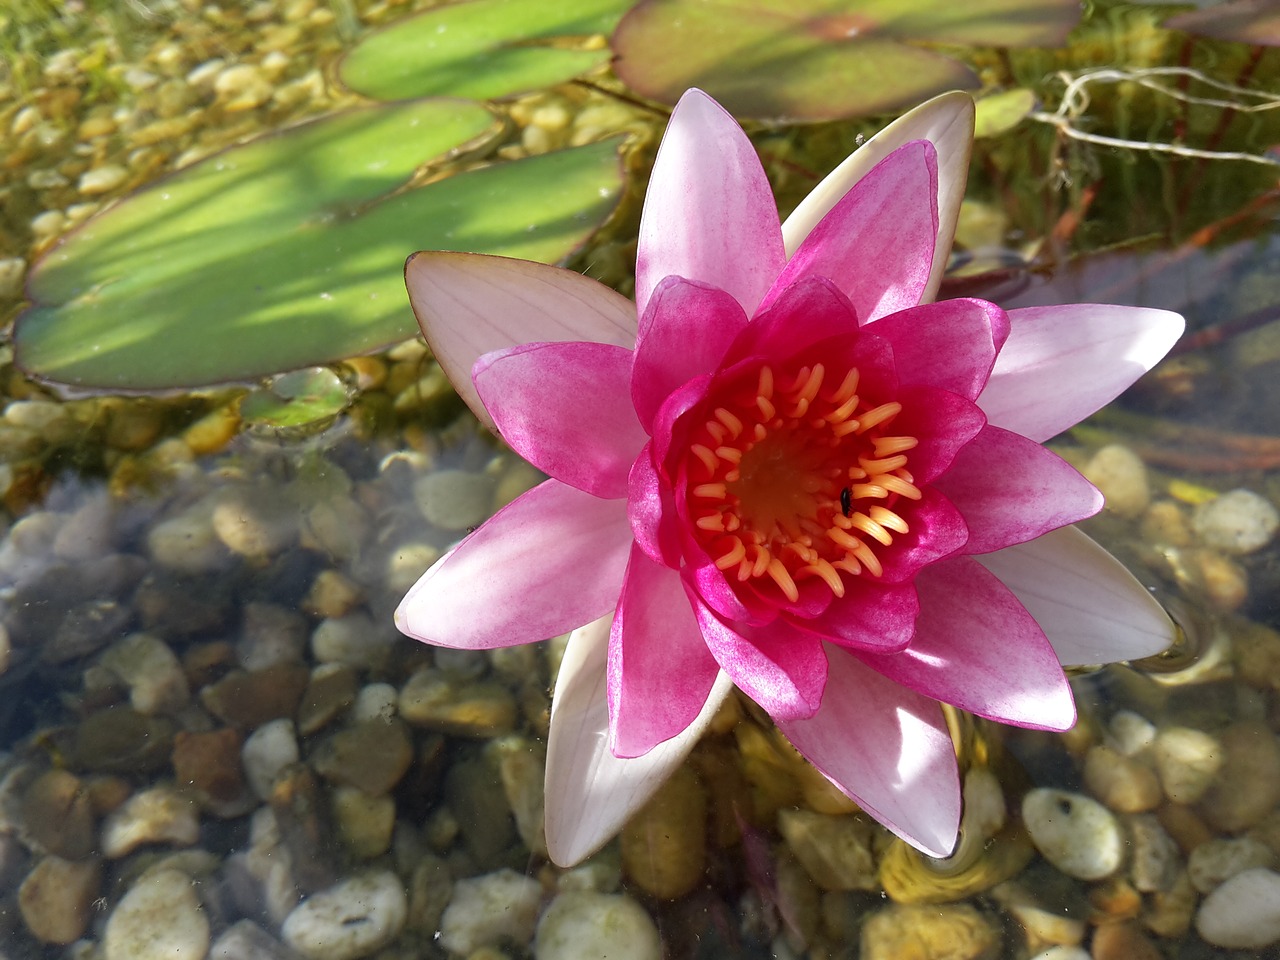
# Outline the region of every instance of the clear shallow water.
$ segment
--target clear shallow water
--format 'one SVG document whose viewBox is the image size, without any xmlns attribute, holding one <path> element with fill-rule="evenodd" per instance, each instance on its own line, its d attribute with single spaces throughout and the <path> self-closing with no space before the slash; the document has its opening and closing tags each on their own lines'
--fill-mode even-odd
<svg viewBox="0 0 1280 960">
<path fill-rule="evenodd" d="M 1096 957 L 1271 956 L 1274 946 L 1230 952 L 1199 937 L 1191 921 L 1226 872 L 1273 867 L 1280 854 L 1276 549 L 1270 539 L 1246 554 L 1214 535 L 1203 504 L 1237 487 L 1277 502 L 1274 168 L 1081 145 L 1032 120 L 977 147 L 954 290 L 1013 305 L 1094 300 L 1168 306 L 1189 315 L 1188 345 L 1118 405 L 1057 445 L 1111 493 L 1112 511 L 1088 527 L 1166 600 L 1186 630 L 1185 645 L 1161 661 L 1094 672 L 1076 681 L 1082 723 L 1063 737 L 957 723 L 977 808 L 1007 813 L 950 865 L 916 861 L 832 796 L 745 703 L 726 711 L 662 801 L 586 869 L 564 877 L 539 851 L 540 761 L 556 645 L 489 656 L 430 651 L 396 634 L 389 615 L 406 588 L 442 550 L 537 477 L 458 414 L 423 348 L 410 344 L 342 368 L 357 398 L 332 424 L 307 430 L 242 430 L 231 389 L 158 399 L 59 399 L 6 364 L 0 614 L 7 636 L 0 729 L 5 756 L 0 794 L 0 950 L 16 956 L 124 956 L 108 925 L 129 914 L 198 955 L 245 920 L 261 928 L 243 955 L 266 956 L 294 904 L 352 876 L 390 877 L 405 893 L 406 914 L 378 956 L 484 955 L 456 926 L 466 879 L 515 873 L 507 897 L 534 910 L 492 948 L 526 956 L 538 910 L 567 888 L 626 893 L 657 926 L 670 957 L 903 956 L 894 938 L 905 928 L 983 956 L 1030 957 L 1053 945 L 1078 945 Z M 16 145 L 7 164 L 0 255 L 28 262 L 88 209 L 164 171 L 180 157 L 334 106 L 319 65 L 389 9 L 293 5 L 101 15 L 91 9 L 68 28 L 25 27 L 36 47 L 11 75 L 0 120 Z M 1180 111 L 1168 96 L 1128 88 L 1099 96 L 1080 130 L 1257 155 L 1277 137 L 1264 118 Z M 1112 808 L 1124 858 L 1106 877 L 1069 876 L 1034 851 L 1018 818 L 1033 787 L 1099 798 Z M 786 205 L 852 146 L 859 126 L 758 132 L 758 144 Z M 1141 11 L 1117 8 L 1068 55 L 1022 54 L 988 69 L 1059 96 L 1049 71 L 1142 52 Z M 599 94 L 573 89 L 535 95 L 513 110 L 508 153 L 557 145 L 558 116 L 596 106 Z M 623 287 L 635 212 L 632 195 L 614 224 L 575 261 Z M 264 99 L 243 74 L 223 92 L 197 72 L 213 59 L 275 71 Z M 1220 79 L 1239 80 L 1250 59 L 1165 45 L 1157 62 L 1213 63 Z M 176 873 L 191 890 L 148 914 L 131 893 Z M 169 138 L 141 144 L 135 131 L 178 118 Z M 1111 818 L 1076 842 L 1105 854 Z M 125 175 L 102 192 L 82 176 L 115 166 Z M 1275 76 L 1271 52 L 1244 79 Z M 917 900 L 954 904 L 912 914 Z M 644 149 L 629 164 L 642 183 Z"/>
</svg>

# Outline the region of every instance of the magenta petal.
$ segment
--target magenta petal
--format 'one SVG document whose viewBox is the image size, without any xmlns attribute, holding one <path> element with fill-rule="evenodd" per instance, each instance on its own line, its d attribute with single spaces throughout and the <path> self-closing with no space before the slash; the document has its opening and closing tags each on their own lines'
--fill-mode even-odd
<svg viewBox="0 0 1280 960">
<path fill-rule="evenodd" d="M 994 304 L 979 299 L 953 299 L 914 307 L 877 320 L 872 328 L 875 334 L 892 344 L 900 384 L 904 387 L 920 385 L 939 388 L 974 401 L 986 385 L 998 353 L 1008 335 L 1009 323 L 1006 313 Z"/>
<path fill-rule="evenodd" d="M 1042 443 L 1103 407 L 1163 358 L 1184 330 L 1184 321 L 1179 315 L 1163 310 L 1108 305 L 1078 304 L 1010 310 L 1011 335 L 999 355 L 989 381 L 978 401 L 992 423 Z"/>
<path fill-rule="evenodd" d="M 632 540 L 624 502 L 597 498 L 550 479 L 514 500 L 430 568 L 406 595 L 395 614 L 396 625 L 404 634 L 436 645 L 465 649 L 488 649 L 544 640 L 593 620 L 615 607 Z"/>
<path fill-rule="evenodd" d="M 901 584 L 909 582 L 925 567 L 962 551 L 967 544 L 969 533 L 965 520 L 958 509 L 933 487 L 923 487 L 920 501 L 903 503 L 900 514 L 908 520 L 908 533 L 895 534 L 891 545 L 876 550 L 884 569 L 875 582 L 885 584 Z"/>
<path fill-rule="evenodd" d="M 626 497 L 628 474 L 637 453 L 648 441 L 630 400 L 631 352 L 619 346 L 585 342 L 535 343 L 487 354 L 478 360 L 472 373 L 476 388 L 504 440 L 525 459 L 549 475 L 580 490 L 604 498 Z"/>
<path fill-rule="evenodd" d="M 911 583 L 884 585 L 868 583 L 862 578 L 847 580 L 845 596 L 834 601 L 822 615 L 812 619 L 795 621 L 796 625 L 819 634 L 825 639 L 842 646 L 882 653 L 892 653 L 905 649 L 914 635 L 916 618 L 919 612 L 919 603 L 916 590 Z"/>
<path fill-rule="evenodd" d="M 1075 527 L 1066 527 L 1027 542 L 976 559 L 1002 580 L 1036 618 L 1054 648 L 1061 663 L 1068 665 L 1096 664 L 1135 659 L 1160 653 L 1174 641 L 1175 626 L 1159 604 L 1119 561 Z"/>
<path fill-rule="evenodd" d="M 1060 457 L 1033 441 L 997 427 L 987 426 L 970 444 L 963 448 L 948 472 L 934 483 L 963 514 L 970 535 L 964 552 L 971 554 L 986 553 L 1023 542 L 1098 513 L 1104 502 L 1098 490 Z"/>
<path fill-rule="evenodd" d="M 728 367 L 752 356 L 785 359 L 818 342 L 838 337 L 855 337 L 858 330 L 857 316 L 846 298 L 832 281 L 823 277 L 806 277 L 779 291 L 768 308 L 763 308 L 730 347 L 723 359 L 723 366 Z"/>
<path fill-rule="evenodd" d="M 635 339 L 636 315 L 634 304 L 606 286 L 574 272 L 529 261 L 466 253 L 430 252 L 414 254 L 404 266 L 410 302 L 432 353 L 459 394 L 486 427 L 495 426 L 475 393 L 470 373 L 476 360 L 486 353 L 528 342 L 594 341 L 631 348 Z"/>
<path fill-rule="evenodd" d="M 553 693 L 547 751 L 545 795 L 545 821 L 547 845 L 551 859 L 561 867 L 571 867 L 604 845 L 652 795 L 693 748 L 733 688 L 730 679 L 721 671 L 700 714 L 682 733 L 639 758 L 619 759 L 609 750 L 606 669 L 611 617 L 607 616 L 571 632 Z"/>
<path fill-rule="evenodd" d="M 932 857 L 945 857 L 951 853 L 957 838 L 961 808 L 959 772 L 952 742 L 938 704 L 894 683 L 837 648 L 828 647 L 829 669 L 827 687 L 820 711 L 810 720 L 779 721 L 778 727 L 814 766 L 879 822 L 901 838 Z"/>
<path fill-rule="evenodd" d="M 638 309 L 643 316 L 650 296 L 660 281 L 671 275 L 712 285 L 732 295 L 750 316 L 785 262 L 780 225 L 772 191 L 753 146 L 733 118 L 706 94 L 696 89 L 686 92 L 675 108 L 658 151 L 644 203 L 638 241 L 635 290 Z"/>
<path fill-rule="evenodd" d="M 908 452 L 908 468 L 916 485 L 930 483 L 948 469 L 960 453 L 987 425 L 986 416 L 978 405 L 958 394 L 930 387 L 914 386 L 898 390 L 897 399 L 904 408 L 891 424 L 894 433 L 918 438 L 918 445 Z"/>
<path fill-rule="evenodd" d="M 801 279 L 814 276 L 830 277 L 847 297 L 862 323 L 920 304 L 929 281 L 938 231 L 937 206 L 937 154 L 929 141 L 913 141 L 893 152 L 857 183 L 813 228 L 764 298 L 761 308 L 769 306 L 787 287 Z"/>
<path fill-rule="evenodd" d="M 916 580 L 921 606 L 914 639 L 906 651 L 885 655 L 856 652 L 859 659 L 892 680 L 925 695 L 983 717 L 1019 726 L 1060 731 L 1072 727 L 1077 717 L 1071 691 L 1054 650 L 1034 618 L 1003 583 L 972 558 L 960 557 L 925 570 Z"/>
<path fill-rule="evenodd" d="M 699 626 L 708 648 L 716 660 L 737 686 L 776 720 L 808 719 L 818 711 L 827 681 L 827 659 L 820 638 L 789 625 L 780 619 L 764 628 L 731 627 L 692 597 Z"/>
<path fill-rule="evenodd" d="M 730 343 L 747 326 L 747 316 L 737 301 L 723 290 L 677 277 L 666 277 L 655 289 L 641 318 L 637 339 L 631 388 L 635 409 L 642 423 L 648 427 L 663 402 L 674 390 L 691 379 L 714 372 Z"/>
<path fill-rule="evenodd" d="M 608 692 L 611 749 L 617 758 L 641 757 L 659 744 L 680 734 L 693 722 L 703 708 L 719 670 L 702 637 L 678 574 L 665 566 L 654 563 L 637 547 L 632 550 L 610 636 L 608 662 Z"/>
<path fill-rule="evenodd" d="M 680 542 L 674 505 L 669 491 L 664 488 L 653 464 L 650 446 L 646 445 L 634 463 L 629 477 L 628 496 L 628 515 L 636 543 L 652 561 L 674 568 L 680 565 Z"/>
</svg>

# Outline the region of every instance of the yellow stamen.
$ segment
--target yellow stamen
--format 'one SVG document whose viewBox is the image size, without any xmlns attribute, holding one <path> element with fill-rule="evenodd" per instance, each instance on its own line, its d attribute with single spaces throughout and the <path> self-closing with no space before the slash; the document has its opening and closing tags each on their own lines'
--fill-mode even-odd
<svg viewBox="0 0 1280 960">
<path fill-rule="evenodd" d="M 715 562 L 716 567 L 723 571 L 735 566 L 744 558 L 746 553 L 745 548 L 742 542 L 739 538 L 734 537 L 730 540 L 732 544 L 728 551 L 719 557 Z"/>
<path fill-rule="evenodd" d="M 902 411 L 901 404 L 897 402 L 888 402 L 864 413 L 859 418 L 862 424 L 861 433 L 873 427 L 889 421 Z"/>
<path fill-rule="evenodd" d="M 794 602 L 799 599 L 799 592 L 790 574 L 780 560 L 774 558 L 769 564 L 766 571 L 790 602 Z"/>
<path fill-rule="evenodd" d="M 873 505 L 868 509 L 869 518 L 883 527 L 906 535 L 909 531 L 908 523 L 898 514 L 879 505 Z"/>
</svg>

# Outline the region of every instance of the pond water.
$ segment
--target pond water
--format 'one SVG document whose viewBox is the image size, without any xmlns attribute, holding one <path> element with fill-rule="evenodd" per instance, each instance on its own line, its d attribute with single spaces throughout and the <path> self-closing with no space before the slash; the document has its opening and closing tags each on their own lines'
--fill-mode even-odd
<svg viewBox="0 0 1280 960">
<path fill-rule="evenodd" d="M 397 633 L 391 615 L 407 589 L 455 541 L 542 478 L 468 415 L 412 325 L 399 266 L 418 247 L 448 247 L 563 261 L 630 294 L 639 204 L 667 109 L 639 98 L 611 74 L 606 36 L 628 4 L 584 3 L 581 22 L 546 25 L 535 0 L 494 5 L 514 46 L 476 44 L 465 17 L 432 28 L 460 44 L 424 92 L 493 100 L 409 118 L 431 145 L 395 154 L 404 132 L 391 121 L 374 151 L 372 112 L 311 143 L 279 137 L 258 155 L 219 150 L 339 110 L 375 110 L 350 87 L 397 99 L 338 58 L 417 6 L 367 0 L 112 3 L 15 0 L 0 15 L 0 315 L 18 340 L 0 358 L 0 957 L 148 958 L 407 957 L 589 957 L 603 935 L 617 958 L 1195 958 L 1280 956 L 1280 516 L 1280 188 L 1280 52 L 1161 27 L 1177 7 L 1095 4 L 1063 48 L 945 48 L 983 88 L 1032 92 L 985 108 L 946 292 L 1015 306 L 1092 301 L 1166 307 L 1185 314 L 1189 332 L 1170 357 L 1118 402 L 1050 445 L 1107 493 L 1109 508 L 1085 526 L 1163 601 L 1181 627 L 1176 647 L 1145 662 L 1074 672 L 1080 723 L 1063 736 L 1001 727 L 953 714 L 968 804 L 961 846 L 951 861 L 927 860 L 864 816 L 801 760 L 753 703 L 732 697 L 684 766 L 620 836 L 581 866 L 564 871 L 548 861 L 541 798 L 550 694 L 565 639 L 488 653 L 430 649 Z M 748 124 L 784 213 L 884 119 Z M 1260 6 L 1250 38 L 1276 43 Z M 131 193 L 114 221 L 90 219 Z"/>
</svg>

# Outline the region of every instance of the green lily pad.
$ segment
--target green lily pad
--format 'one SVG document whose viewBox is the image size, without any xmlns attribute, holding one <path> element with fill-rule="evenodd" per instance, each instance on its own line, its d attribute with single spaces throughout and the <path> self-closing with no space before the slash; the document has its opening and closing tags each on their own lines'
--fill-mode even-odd
<svg viewBox="0 0 1280 960">
<path fill-rule="evenodd" d="M 435 8 L 374 33 L 348 53 L 339 66 L 339 77 L 350 88 L 372 98 L 390 100 L 430 95 L 471 97 L 478 99 L 501 98 L 558 84 L 608 62 L 613 54 L 604 44 L 589 45 L 587 38 L 610 33 L 631 0 L 472 0 Z M 584 42 L 570 46 L 565 38 L 581 38 Z"/>
<path fill-rule="evenodd" d="M 619 57 L 614 66 L 619 77 L 640 94 L 671 104 L 690 86 L 702 87 L 737 116 L 786 121 L 812 121 L 893 111 L 952 88 L 978 86 L 977 78 L 967 66 L 953 59 L 902 42 L 980 43 L 997 47 L 1059 44 L 1079 19 L 1079 4 L 1068 0 L 856 0 L 641 0 L 620 22 L 611 42 Z"/>
<path fill-rule="evenodd" d="M 467 172 L 412 190 L 393 193 L 416 163 L 487 128 L 489 116 L 476 104 L 435 101 L 377 107 L 330 118 L 217 155 L 138 194 L 95 218 L 36 266 L 28 290 L 36 305 L 20 316 L 14 332 L 18 365 L 39 377 L 82 387 L 139 391 L 237 381 L 358 355 L 412 336 L 417 328 L 403 288 L 402 266 L 407 255 L 422 248 L 482 252 L 553 262 L 573 251 L 611 210 L 621 184 L 616 142 L 599 143 Z"/>
<path fill-rule="evenodd" d="M 975 125 L 975 138 L 998 136 L 1018 126 L 1024 118 L 1034 110 L 1037 102 L 1034 92 L 1026 88 L 1016 88 L 983 97 L 976 102 Z"/>
<path fill-rule="evenodd" d="M 353 397 L 353 390 L 332 369 L 325 367 L 313 367 L 280 375 L 267 386 L 253 390 L 240 399 L 241 419 L 252 427 L 285 430 L 321 426 L 329 423 L 349 405 Z"/>
<path fill-rule="evenodd" d="M 1280 46 L 1280 8 L 1274 0 L 1229 0 L 1211 7 L 1180 14 L 1165 21 L 1163 27 L 1213 38 L 1261 46 Z"/>
</svg>

